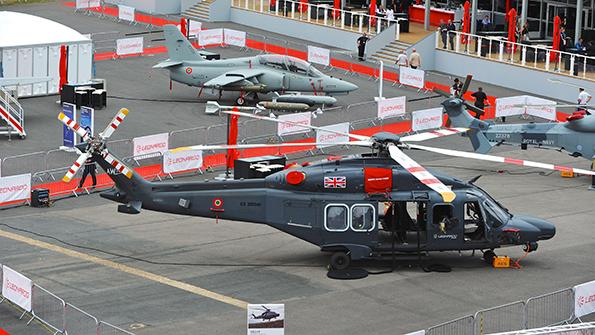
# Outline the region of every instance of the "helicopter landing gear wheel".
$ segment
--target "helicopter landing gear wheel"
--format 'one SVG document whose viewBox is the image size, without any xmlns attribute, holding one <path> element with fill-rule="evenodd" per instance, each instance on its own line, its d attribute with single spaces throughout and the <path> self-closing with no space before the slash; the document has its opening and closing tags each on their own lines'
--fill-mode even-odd
<svg viewBox="0 0 595 335">
<path fill-rule="evenodd" d="M 237 105 L 239 106 L 243 106 L 245 103 L 245 98 L 242 96 L 240 96 L 236 101 Z"/>
<path fill-rule="evenodd" d="M 483 253 L 483 258 L 486 263 L 490 265 L 494 263 L 493 262 L 496 257 L 496 255 L 494 251 L 492 250 L 488 250 Z"/>
<path fill-rule="evenodd" d="M 335 252 L 335 253 L 331 255 L 330 261 L 330 265 L 331 269 L 338 270 L 344 270 L 348 268 L 351 262 L 351 259 L 349 255 L 348 255 L 344 252 Z"/>
</svg>

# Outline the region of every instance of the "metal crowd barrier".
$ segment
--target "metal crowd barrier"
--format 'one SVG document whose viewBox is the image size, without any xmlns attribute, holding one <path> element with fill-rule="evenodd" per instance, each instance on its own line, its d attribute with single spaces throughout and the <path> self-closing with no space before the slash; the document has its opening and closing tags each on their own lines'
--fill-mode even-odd
<svg viewBox="0 0 595 335">
<path fill-rule="evenodd" d="M 526 326 L 527 329 L 556 325 L 564 323 L 571 322 L 573 318 L 574 308 L 574 298 L 573 291 L 570 287 L 566 289 L 550 293 L 528 299 L 525 304 Z"/>
<path fill-rule="evenodd" d="M 524 328 L 525 326 L 524 301 L 520 301 L 479 311 L 474 315 L 475 333 L 480 335 L 493 333 L 496 332 L 510 331 Z"/>
<path fill-rule="evenodd" d="M 469 335 L 474 333 L 474 317 L 471 315 L 457 319 L 440 324 L 430 328 L 426 332 L 427 335 Z"/>
</svg>

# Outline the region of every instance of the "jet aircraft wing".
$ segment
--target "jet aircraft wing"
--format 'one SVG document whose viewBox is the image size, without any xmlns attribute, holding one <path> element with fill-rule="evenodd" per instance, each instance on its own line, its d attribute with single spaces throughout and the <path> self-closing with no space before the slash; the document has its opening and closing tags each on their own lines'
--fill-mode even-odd
<svg viewBox="0 0 595 335">
<path fill-rule="evenodd" d="M 173 61 L 169 59 L 168 60 L 161 62 L 153 66 L 153 68 L 166 68 L 175 66 L 183 64 L 183 62 L 181 61 Z"/>
<path fill-rule="evenodd" d="M 256 69 L 236 69 L 238 70 L 229 71 L 223 74 L 208 81 L 203 85 L 206 87 L 214 87 L 218 88 L 234 84 L 254 77 L 259 76 L 265 73 L 265 71 Z"/>
</svg>

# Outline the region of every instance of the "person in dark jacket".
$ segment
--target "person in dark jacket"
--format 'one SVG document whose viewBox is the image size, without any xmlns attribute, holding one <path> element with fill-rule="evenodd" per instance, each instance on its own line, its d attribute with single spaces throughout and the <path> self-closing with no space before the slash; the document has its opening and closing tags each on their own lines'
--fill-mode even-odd
<svg viewBox="0 0 595 335">
<path fill-rule="evenodd" d="M 92 188 L 96 188 L 95 187 L 97 183 L 96 174 L 96 168 L 95 159 L 91 156 L 85 161 L 83 174 L 79 184 L 78 188 L 82 188 L 88 174 L 89 175 L 90 173 L 92 180 Z"/>
<path fill-rule="evenodd" d="M 487 96 L 483 91 L 482 87 L 479 87 L 478 90 L 471 95 L 475 98 L 475 101 L 474 106 L 482 110 L 481 113 L 480 112 L 476 112 L 476 118 L 480 119 L 483 114 L 486 112 L 482 111 L 484 110 L 486 106 Z"/>
<path fill-rule="evenodd" d="M 358 53 L 358 59 L 359 61 L 363 61 L 364 59 L 365 49 L 367 41 L 368 43 L 369 38 L 368 38 L 366 33 L 363 33 L 363 35 L 357 39 Z"/>
<path fill-rule="evenodd" d="M 456 27 L 454 23 L 452 20 L 448 20 L 447 32 L 448 32 L 449 37 L 450 49 L 453 50 L 454 50 L 454 39 L 456 35 Z"/>
<path fill-rule="evenodd" d="M 443 46 L 443 50 L 447 48 L 447 39 L 448 27 L 446 23 L 445 23 L 443 19 L 441 19 L 440 22 L 439 31 L 440 29 L 441 38 Z"/>
</svg>

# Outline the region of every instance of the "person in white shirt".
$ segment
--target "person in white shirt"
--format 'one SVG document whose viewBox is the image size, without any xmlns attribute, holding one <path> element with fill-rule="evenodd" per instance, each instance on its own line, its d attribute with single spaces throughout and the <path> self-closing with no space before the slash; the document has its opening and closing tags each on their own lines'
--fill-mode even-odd
<svg viewBox="0 0 595 335">
<path fill-rule="evenodd" d="M 389 8 L 386 11 L 386 17 L 388 21 L 388 25 L 393 24 L 394 17 L 394 13 L 393 9 Z"/>
<path fill-rule="evenodd" d="M 591 95 L 584 90 L 584 88 L 579 88 L 578 103 L 581 106 L 577 107 L 577 111 L 585 111 L 588 115 L 592 114 L 586 109 L 587 104 L 591 101 L 592 97 Z"/>
<path fill-rule="evenodd" d="M 399 67 L 407 67 L 409 66 L 408 62 L 408 58 L 404 51 L 402 50 L 398 56 L 396 63 Z"/>
</svg>

